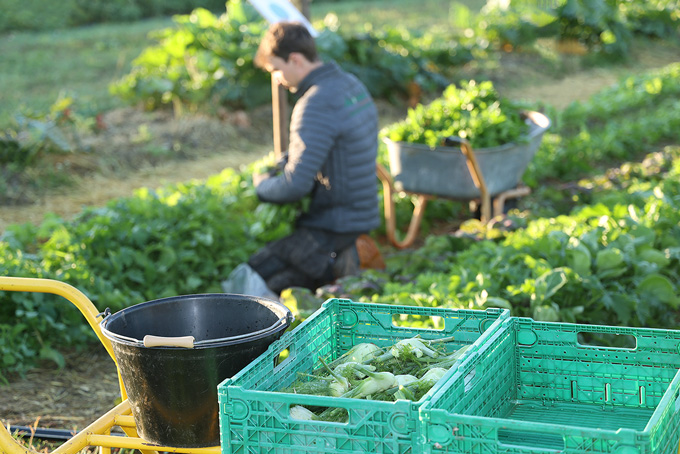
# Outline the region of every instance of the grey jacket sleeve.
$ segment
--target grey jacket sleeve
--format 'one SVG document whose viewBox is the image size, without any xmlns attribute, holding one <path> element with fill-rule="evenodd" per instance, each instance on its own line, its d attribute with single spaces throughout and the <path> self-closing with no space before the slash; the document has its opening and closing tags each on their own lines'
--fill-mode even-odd
<svg viewBox="0 0 680 454">
<path fill-rule="evenodd" d="M 290 139 L 287 162 L 282 173 L 264 180 L 257 186 L 256 192 L 260 200 L 273 203 L 288 203 L 297 201 L 309 194 L 314 186 L 316 176 L 324 164 L 333 145 L 337 132 L 337 120 L 332 106 L 313 96 L 305 96 L 298 101 L 293 110 L 290 129 Z"/>
</svg>

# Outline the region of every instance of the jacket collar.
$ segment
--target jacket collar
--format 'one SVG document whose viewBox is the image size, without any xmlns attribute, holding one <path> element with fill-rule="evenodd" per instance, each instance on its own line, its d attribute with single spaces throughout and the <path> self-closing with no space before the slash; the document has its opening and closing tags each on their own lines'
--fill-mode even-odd
<svg viewBox="0 0 680 454">
<path fill-rule="evenodd" d="M 299 97 L 303 96 L 307 90 L 329 75 L 334 74 L 340 71 L 339 66 L 333 61 L 325 63 L 321 66 L 310 72 L 300 83 L 295 93 Z"/>
</svg>

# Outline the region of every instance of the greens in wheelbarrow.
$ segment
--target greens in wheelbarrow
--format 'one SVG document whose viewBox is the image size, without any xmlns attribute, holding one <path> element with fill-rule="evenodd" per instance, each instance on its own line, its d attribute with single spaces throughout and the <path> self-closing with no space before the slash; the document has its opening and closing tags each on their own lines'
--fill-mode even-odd
<svg viewBox="0 0 680 454">
<path fill-rule="evenodd" d="M 522 114 L 523 107 L 521 103 L 502 98 L 490 81 L 477 82 L 472 80 L 460 83 L 460 88 L 451 85 L 445 89 L 442 95 L 426 106 L 421 104 L 409 110 L 406 119 L 388 126 L 381 132 L 382 136 L 394 142 L 401 142 L 425 144 L 433 148 L 440 146 L 447 137 L 455 136 L 467 139 L 474 148 L 485 148 L 497 146 L 512 142 L 517 143 L 527 134 L 529 128 Z"/>
<path fill-rule="evenodd" d="M 334 361 L 328 363 L 319 357 L 319 367 L 311 374 L 299 372 L 297 379 L 290 385 L 278 391 L 287 393 L 388 401 L 403 399 L 418 401 L 441 379 L 468 347 L 467 345 L 453 352 L 448 352 L 442 344 L 452 341 L 453 337 L 428 341 L 419 337 L 401 340 L 383 349 L 372 343 L 360 343 Z M 298 405 L 290 408 L 290 416 L 295 419 L 342 422 L 347 419 L 347 411 L 342 408 L 332 408 L 306 407 Z"/>
</svg>

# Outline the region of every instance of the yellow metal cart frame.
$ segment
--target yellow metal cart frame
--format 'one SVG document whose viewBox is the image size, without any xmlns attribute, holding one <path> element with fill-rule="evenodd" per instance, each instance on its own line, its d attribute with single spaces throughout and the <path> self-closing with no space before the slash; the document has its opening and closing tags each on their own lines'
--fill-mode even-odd
<svg viewBox="0 0 680 454">
<path fill-rule="evenodd" d="M 0 291 L 48 293 L 64 297 L 79 309 L 116 365 L 122 402 L 54 450 L 54 454 L 75 454 L 87 447 L 99 447 L 102 454 L 110 454 L 112 448 L 136 449 L 145 454 L 156 454 L 160 452 L 207 454 L 220 454 L 221 446 L 202 448 L 181 448 L 157 445 L 143 440 L 138 436 L 134 420 L 110 340 L 103 336 L 99 325 L 101 315 L 90 300 L 81 292 L 68 284 L 54 280 L 29 278 L 0 277 Z M 17 441 L 3 424 L 0 424 L 0 452 L 7 454 L 38 454 L 38 452 L 26 447 Z M 118 426 L 127 436 L 111 435 L 111 429 Z"/>
</svg>

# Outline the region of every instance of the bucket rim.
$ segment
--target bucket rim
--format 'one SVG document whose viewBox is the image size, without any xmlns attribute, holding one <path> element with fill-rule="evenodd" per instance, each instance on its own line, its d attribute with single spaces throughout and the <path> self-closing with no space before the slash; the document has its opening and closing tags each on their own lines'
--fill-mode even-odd
<svg viewBox="0 0 680 454">
<path fill-rule="evenodd" d="M 266 298 L 258 296 L 230 293 L 203 293 L 172 296 L 139 303 L 124 308 L 112 314 L 107 308 L 103 319 L 99 323 L 102 334 L 116 344 L 120 344 L 148 349 L 184 349 L 188 347 L 170 346 L 160 346 L 148 347 L 144 345 L 144 341 L 112 332 L 107 328 L 107 324 L 113 319 L 146 307 L 180 300 L 189 299 L 227 298 L 232 297 L 243 298 L 262 303 L 266 306 L 280 310 L 284 315 L 277 320 L 270 326 L 251 333 L 214 339 L 209 339 L 193 342 L 194 349 L 222 347 L 242 343 L 246 341 L 255 341 L 286 329 L 294 320 L 294 316 L 289 308 L 280 302 Z"/>
</svg>

